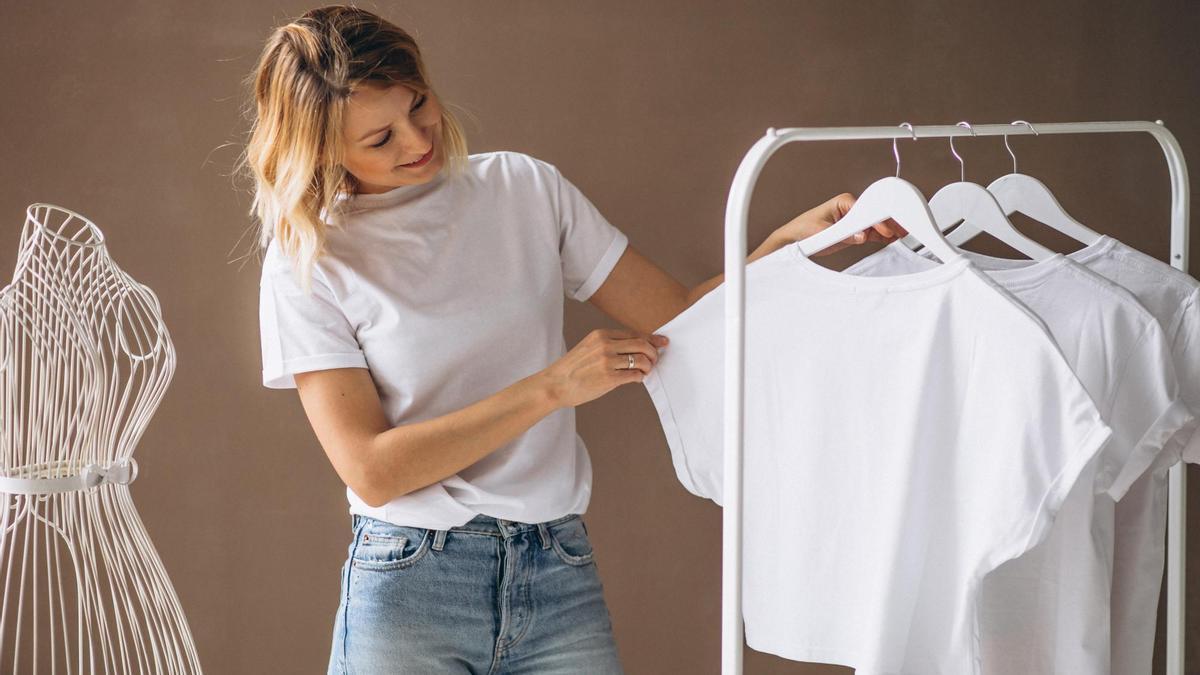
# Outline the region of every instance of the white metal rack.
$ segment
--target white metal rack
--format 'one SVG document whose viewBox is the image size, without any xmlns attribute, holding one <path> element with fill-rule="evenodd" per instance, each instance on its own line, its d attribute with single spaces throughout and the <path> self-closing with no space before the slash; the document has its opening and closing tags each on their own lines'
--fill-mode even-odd
<svg viewBox="0 0 1200 675">
<path fill-rule="evenodd" d="M 722 675 L 741 675 L 743 664 L 742 581 L 742 501 L 746 237 L 749 204 L 754 185 L 768 159 L 785 144 L 798 141 L 881 140 L 921 137 L 990 136 L 1033 134 L 1031 128 L 1000 124 L 974 126 L 972 131 L 958 126 L 879 127 L 771 128 L 749 149 L 736 172 L 728 198 L 725 219 L 724 267 L 725 299 L 724 456 L 723 566 L 722 573 Z M 1186 272 L 1188 260 L 1189 188 L 1185 161 L 1179 143 L 1161 122 L 1125 121 L 1119 122 L 1036 123 L 1037 134 L 1071 134 L 1148 132 L 1159 142 L 1168 163 L 1172 188 L 1170 265 Z M 1167 675 L 1182 675 L 1184 665 L 1184 641 L 1186 479 L 1185 466 L 1180 464 L 1170 468 L 1168 538 Z"/>
</svg>

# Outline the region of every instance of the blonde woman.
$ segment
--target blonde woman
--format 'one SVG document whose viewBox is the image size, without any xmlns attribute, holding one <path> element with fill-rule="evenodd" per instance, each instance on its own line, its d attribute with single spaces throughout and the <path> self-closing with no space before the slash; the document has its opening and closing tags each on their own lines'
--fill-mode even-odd
<svg viewBox="0 0 1200 675">
<path fill-rule="evenodd" d="M 462 128 L 434 91 L 414 39 L 402 29 L 365 10 L 335 5 L 310 11 L 272 33 L 251 79 L 256 113 L 244 160 L 257 183 L 253 211 L 262 226 L 263 263 L 260 306 L 264 386 L 296 389 L 316 436 L 346 488 L 353 531 L 344 565 L 328 669 L 329 673 L 621 673 L 610 620 L 583 519 L 590 497 L 591 469 L 587 450 L 575 431 L 574 408 L 625 384 L 641 382 L 667 341 L 650 333 L 721 282 L 720 276 L 688 289 L 645 258 L 554 165 L 516 151 L 468 154 Z M 777 229 L 748 259 L 753 260 L 832 224 L 854 200 L 842 194 Z M 594 330 L 568 352 L 562 334 L 563 296 L 590 302 L 627 328 Z M 869 239 L 887 241 L 904 232 L 893 223 L 881 223 L 858 241 Z"/>
</svg>

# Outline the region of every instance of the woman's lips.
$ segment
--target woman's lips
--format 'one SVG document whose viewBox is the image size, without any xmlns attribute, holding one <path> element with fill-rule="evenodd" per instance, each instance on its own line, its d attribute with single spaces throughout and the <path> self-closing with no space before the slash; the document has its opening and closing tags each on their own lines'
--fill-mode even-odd
<svg viewBox="0 0 1200 675">
<path fill-rule="evenodd" d="M 425 165 L 431 159 L 433 152 L 433 147 L 431 146 L 430 150 L 418 160 L 415 162 L 399 165 L 404 168 L 416 168 Z"/>
</svg>

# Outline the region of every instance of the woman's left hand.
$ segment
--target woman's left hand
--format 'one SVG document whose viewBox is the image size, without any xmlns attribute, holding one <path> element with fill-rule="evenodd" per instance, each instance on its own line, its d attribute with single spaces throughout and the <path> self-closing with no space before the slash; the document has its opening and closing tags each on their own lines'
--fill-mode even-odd
<svg viewBox="0 0 1200 675">
<path fill-rule="evenodd" d="M 801 214 L 773 232 L 770 237 L 784 244 L 807 238 L 831 226 L 847 213 L 856 200 L 855 196 L 849 193 L 843 193 L 812 209 Z M 828 255 L 849 246 L 865 243 L 867 241 L 890 242 L 907 235 L 907 231 L 890 218 L 840 242 L 813 254 L 814 257 Z"/>
</svg>

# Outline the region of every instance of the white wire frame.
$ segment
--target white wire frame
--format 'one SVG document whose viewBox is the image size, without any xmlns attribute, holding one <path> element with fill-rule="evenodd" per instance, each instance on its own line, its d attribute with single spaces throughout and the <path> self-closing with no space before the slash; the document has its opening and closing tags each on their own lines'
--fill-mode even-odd
<svg viewBox="0 0 1200 675">
<path fill-rule="evenodd" d="M 754 186 L 766 162 L 779 149 L 790 142 L 937 138 L 1034 134 L 1030 127 L 1005 124 L 984 124 L 968 128 L 952 125 L 915 126 L 911 130 L 897 126 L 855 127 L 771 128 L 749 149 L 736 171 L 728 197 L 725 217 L 724 268 L 725 297 L 724 422 L 723 517 L 721 675 L 743 674 L 742 557 L 744 364 L 746 235 L 750 201 Z M 1176 138 L 1160 121 L 1034 123 L 1037 134 L 1149 133 L 1157 140 L 1166 157 L 1171 180 L 1171 232 L 1170 265 L 1187 272 L 1189 232 L 1189 193 L 1186 163 Z M 1186 466 L 1182 462 L 1170 468 L 1167 579 L 1167 675 L 1183 675 L 1184 658 L 1186 539 Z"/>
<path fill-rule="evenodd" d="M 138 476 L 133 453 L 173 376 L 177 357 L 156 294 L 122 270 L 108 252 L 104 234 L 92 221 L 70 209 L 37 202 L 28 207 L 12 282 L 0 290 L 0 672 L 195 675 L 202 673 L 193 638 L 175 590 L 133 502 L 128 485 Z"/>
</svg>

